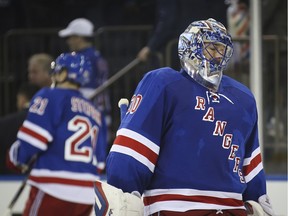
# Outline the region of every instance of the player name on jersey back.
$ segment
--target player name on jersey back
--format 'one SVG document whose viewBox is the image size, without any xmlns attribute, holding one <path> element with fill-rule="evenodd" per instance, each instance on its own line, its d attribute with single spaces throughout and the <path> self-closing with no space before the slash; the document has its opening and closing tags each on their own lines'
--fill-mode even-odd
<svg viewBox="0 0 288 216">
<path fill-rule="evenodd" d="M 71 110 L 74 112 L 84 113 L 85 115 L 89 116 L 94 120 L 98 123 L 97 124 L 101 125 L 101 113 L 95 109 L 95 108 L 92 104 L 85 100 L 81 98 L 77 97 L 72 97 L 71 100 Z"/>
</svg>

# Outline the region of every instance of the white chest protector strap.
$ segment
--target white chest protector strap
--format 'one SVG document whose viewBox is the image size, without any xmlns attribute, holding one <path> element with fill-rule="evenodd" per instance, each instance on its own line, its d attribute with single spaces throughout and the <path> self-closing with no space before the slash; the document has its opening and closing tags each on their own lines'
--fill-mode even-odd
<svg viewBox="0 0 288 216">
<path fill-rule="evenodd" d="M 96 180 L 94 189 L 95 191 L 95 200 L 94 209 L 96 216 L 144 216 L 144 205 L 141 198 L 129 193 L 125 193 L 120 189 L 106 183 L 98 181 Z"/>
</svg>

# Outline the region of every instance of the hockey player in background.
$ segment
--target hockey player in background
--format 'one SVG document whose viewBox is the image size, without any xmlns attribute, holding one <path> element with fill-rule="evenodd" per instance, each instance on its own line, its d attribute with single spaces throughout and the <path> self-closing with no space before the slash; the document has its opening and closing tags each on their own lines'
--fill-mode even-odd
<svg viewBox="0 0 288 216">
<path fill-rule="evenodd" d="M 91 79 L 79 89 L 86 98 L 90 98 L 93 94 L 96 88 L 103 84 L 107 80 L 109 73 L 108 64 L 106 60 L 101 54 L 99 50 L 96 50 L 93 45 L 94 33 L 94 27 L 93 23 L 89 20 L 85 18 L 78 18 L 71 21 L 66 28 L 59 31 L 58 34 L 61 38 L 64 38 L 71 52 L 75 52 L 83 55 L 90 60 L 92 69 L 91 74 Z M 94 102 L 97 106 L 107 114 L 111 111 L 110 102 L 108 91 L 99 95 Z"/>
<path fill-rule="evenodd" d="M 79 215 L 83 216 L 90 215 L 94 201 L 94 197 L 93 182 L 98 179 L 100 171 L 104 169 L 107 149 L 105 122 L 100 113 L 89 100 L 85 99 L 79 91 L 80 86 L 81 86 L 90 80 L 91 64 L 87 61 L 83 55 L 72 53 L 66 53 L 60 55 L 52 65 L 52 77 L 55 83 L 55 88 L 44 88 L 37 93 L 31 101 L 27 117 L 17 135 L 17 140 L 12 146 L 9 153 L 10 159 L 13 165 L 19 167 L 25 167 L 34 155 L 38 155 L 30 174 L 28 182 L 31 186 L 30 194 L 25 207 L 23 216 L 34 215 L 48 216 L 55 215 L 68 216 Z"/>
<path fill-rule="evenodd" d="M 263 215 L 274 215 L 266 190 L 266 182 L 258 139 L 257 122 L 257 113 L 255 100 L 249 89 L 240 83 L 224 75 L 223 72 L 233 53 L 233 46 L 231 38 L 223 24 L 213 19 L 192 22 L 180 36 L 178 48 L 178 52 L 182 68 L 180 72 L 167 67 L 158 69 L 147 73 L 136 89 L 126 113 L 117 132 L 117 136 L 114 142 L 107 159 L 107 183 L 122 190 L 125 194 L 129 193 L 142 195 L 144 206 L 144 215 L 163 216 L 190 216 L 235 215 L 240 216 L 255 214 L 258 210 Z M 101 184 L 97 183 L 95 191 L 99 201 Z M 111 190 L 103 184 L 104 192 Z M 248 211 L 244 208 L 246 203 Z"/>
</svg>

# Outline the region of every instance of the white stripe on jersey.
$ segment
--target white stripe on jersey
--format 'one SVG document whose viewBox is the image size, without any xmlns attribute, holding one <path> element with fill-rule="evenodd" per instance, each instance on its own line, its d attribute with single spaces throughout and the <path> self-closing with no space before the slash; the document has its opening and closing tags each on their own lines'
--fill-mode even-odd
<svg viewBox="0 0 288 216">
<path fill-rule="evenodd" d="M 250 182 L 263 168 L 263 166 L 262 162 L 260 163 L 246 176 L 244 176 L 246 183 Z"/>
<path fill-rule="evenodd" d="M 146 157 L 131 149 L 130 148 L 118 145 L 116 144 L 118 143 L 114 143 L 110 151 L 112 152 L 116 152 L 128 155 L 132 157 L 144 165 L 148 167 L 148 169 L 152 172 L 154 172 L 155 166 L 152 162 L 149 161 Z"/>
<path fill-rule="evenodd" d="M 94 204 L 94 188 L 92 187 L 87 187 L 71 185 L 58 184 L 54 183 L 39 183 L 29 180 L 28 179 L 28 184 L 32 185 L 38 188 L 46 193 L 59 199 L 65 200 L 66 201 L 78 203 L 87 204 L 91 205 Z"/>
<path fill-rule="evenodd" d="M 234 200 L 242 204 L 242 194 L 238 193 L 218 191 L 207 191 L 192 189 L 156 189 L 154 190 L 149 190 L 144 192 L 144 201 L 145 203 L 145 198 L 150 197 L 157 201 L 151 203 L 150 205 L 146 205 L 144 209 L 146 216 L 162 210 L 175 211 L 182 211 L 180 212 L 196 209 L 245 209 L 243 205 L 235 206 L 227 204 L 225 205 L 227 199 Z M 223 203 L 220 204 L 205 202 L 205 197 L 208 197 L 210 201 L 212 199 L 219 200 L 223 199 Z M 202 201 L 198 200 L 199 201 L 192 201 L 185 200 L 188 196 L 195 197 L 200 197 Z M 171 200 L 163 199 L 164 196 L 171 198 Z M 179 196 L 183 196 L 183 200 L 179 200 L 179 197 Z M 173 196 L 178 197 L 178 198 L 173 200 Z M 159 195 L 159 201 L 156 200 Z"/>
<path fill-rule="evenodd" d="M 156 212 L 163 211 L 163 210 L 168 211 L 178 211 L 183 212 L 191 210 L 211 209 L 212 210 L 219 209 L 223 210 L 228 209 L 235 209 L 235 207 L 228 206 L 222 205 L 213 204 L 205 203 L 194 202 L 184 201 L 163 201 L 155 203 L 144 207 L 144 215 L 150 215 Z M 237 207 L 237 209 L 245 209 L 245 207 Z"/>
<path fill-rule="evenodd" d="M 153 190 L 149 190 L 145 191 L 144 196 L 155 196 L 172 194 L 176 194 L 186 196 L 208 196 L 220 198 L 231 198 L 239 200 L 242 200 L 242 194 L 240 193 L 229 192 L 215 191 L 204 190 L 190 189 L 155 189 Z"/>
<path fill-rule="evenodd" d="M 243 162 L 243 166 L 245 166 L 249 165 L 254 158 L 260 153 L 260 147 L 259 147 L 254 150 L 249 158 L 245 158 Z"/>
<path fill-rule="evenodd" d="M 118 130 L 116 134 L 118 137 L 118 135 L 122 135 L 133 139 L 143 144 L 158 155 L 160 150 L 160 147 L 156 144 L 142 135 L 134 131 L 130 130 L 126 128 L 122 128 Z"/>
<path fill-rule="evenodd" d="M 45 149 L 46 151 L 48 147 L 47 144 L 32 136 L 28 134 L 21 131 L 18 131 L 17 138 L 19 138 L 19 139 L 24 141 L 35 147 L 44 151 Z"/>
<path fill-rule="evenodd" d="M 53 177 L 58 178 L 71 179 L 89 181 L 94 181 L 97 179 L 99 179 L 99 176 L 88 173 L 79 173 L 67 171 L 56 171 L 45 169 L 32 169 L 31 174 L 31 176 L 40 177 Z"/>
<path fill-rule="evenodd" d="M 50 132 L 43 128 L 27 120 L 25 120 L 23 124 L 23 126 L 39 134 L 44 137 L 49 141 L 47 142 L 51 142 L 53 139 L 52 134 L 51 136 Z"/>
</svg>

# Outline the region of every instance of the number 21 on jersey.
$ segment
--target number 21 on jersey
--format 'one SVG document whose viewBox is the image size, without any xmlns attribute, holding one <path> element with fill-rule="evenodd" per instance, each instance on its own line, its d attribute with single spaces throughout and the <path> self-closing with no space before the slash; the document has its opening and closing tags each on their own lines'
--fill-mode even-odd
<svg viewBox="0 0 288 216">
<path fill-rule="evenodd" d="M 96 126 L 91 127 L 91 123 L 90 121 L 87 117 L 81 116 L 75 116 L 75 117 L 71 119 L 68 123 L 68 130 L 71 131 L 76 132 L 68 138 L 65 143 L 65 160 L 82 162 L 89 163 L 92 161 L 93 153 L 93 148 L 95 148 L 98 132 L 98 127 Z M 82 146 L 85 142 L 91 144 L 89 145 Z"/>
</svg>

